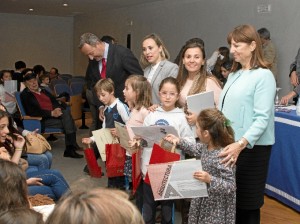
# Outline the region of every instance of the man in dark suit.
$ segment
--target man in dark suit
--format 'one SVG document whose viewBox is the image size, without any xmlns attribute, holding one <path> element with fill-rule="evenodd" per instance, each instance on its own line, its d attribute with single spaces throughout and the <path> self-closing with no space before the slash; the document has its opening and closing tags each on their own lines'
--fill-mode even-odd
<svg viewBox="0 0 300 224">
<path fill-rule="evenodd" d="M 75 150 L 80 149 L 76 141 L 76 127 L 73 119 L 71 115 L 70 110 L 65 109 L 49 92 L 44 89 L 41 89 L 38 84 L 37 75 L 31 71 L 28 71 L 23 77 L 26 87 L 20 95 L 22 103 L 27 114 L 33 116 L 42 117 L 42 128 L 47 127 L 60 128 L 64 130 L 65 138 L 65 144 L 66 148 L 64 152 L 64 157 L 79 158 L 83 158 L 83 155 L 78 154 Z"/>
<path fill-rule="evenodd" d="M 114 81 L 115 87 L 115 96 L 124 102 L 124 98 L 123 91 L 125 86 L 125 82 L 128 77 L 133 74 L 143 75 L 143 71 L 139 64 L 137 59 L 129 49 L 122 46 L 121 45 L 109 44 L 102 41 L 95 35 L 91 33 L 84 33 L 80 38 L 79 48 L 84 55 L 88 56 L 89 62 L 86 73 L 87 89 L 87 97 L 90 105 L 95 105 L 97 109 L 103 104 L 99 101 L 93 88 L 97 81 L 98 81 L 102 78 L 110 78 Z M 99 120 L 98 113 L 93 115 L 93 119 L 95 123 L 96 122 L 94 119 Z M 106 71 L 105 75 L 101 77 L 101 75 L 103 72 L 103 66 Z M 91 128 L 91 131 L 100 127 L 95 125 L 95 126 Z M 91 93 L 93 94 L 93 98 L 91 100 Z"/>
<path fill-rule="evenodd" d="M 21 61 L 17 61 L 16 63 L 15 61 L 15 70 L 13 74 L 12 73 L 12 78 L 13 80 L 17 80 L 17 91 L 20 91 L 20 83 L 23 82 L 23 78 L 22 74 L 23 70 L 27 67 L 26 66 L 25 62 Z"/>
</svg>

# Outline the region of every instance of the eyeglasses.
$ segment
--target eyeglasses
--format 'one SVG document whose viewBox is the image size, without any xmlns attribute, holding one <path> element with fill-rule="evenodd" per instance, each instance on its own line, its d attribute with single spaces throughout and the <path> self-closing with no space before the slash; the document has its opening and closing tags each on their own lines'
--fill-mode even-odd
<svg viewBox="0 0 300 224">
<path fill-rule="evenodd" d="M 179 93 L 171 92 L 160 92 L 160 95 L 164 98 L 170 97 L 171 98 L 175 98 L 178 94 Z"/>
</svg>

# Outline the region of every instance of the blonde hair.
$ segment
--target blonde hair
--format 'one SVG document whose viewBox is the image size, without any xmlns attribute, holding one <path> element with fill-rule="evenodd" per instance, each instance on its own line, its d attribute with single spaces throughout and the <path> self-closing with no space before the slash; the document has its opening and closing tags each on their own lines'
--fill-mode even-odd
<svg viewBox="0 0 300 224">
<path fill-rule="evenodd" d="M 157 34 L 153 33 L 144 37 L 142 41 L 143 43 L 146 39 L 150 39 L 154 40 L 154 41 L 158 47 L 162 47 L 161 56 L 162 60 L 171 58 L 170 57 L 170 55 L 168 51 L 165 46 L 165 45 L 161 39 Z M 146 67 L 151 64 L 147 61 L 142 51 L 140 58 L 140 62 L 142 65 L 142 66 Z"/>
<path fill-rule="evenodd" d="M 128 196 L 125 192 L 118 190 L 107 189 L 101 188 L 95 188 L 95 189 L 74 193 L 66 196 L 57 204 L 47 220 L 46 224 L 62 223 L 75 224 L 98 223 L 121 224 L 143 224 L 144 222 L 142 217 L 140 213 L 136 207 L 128 200 Z"/>
<path fill-rule="evenodd" d="M 152 95 L 151 91 L 152 91 L 151 85 L 145 77 L 140 75 L 132 75 L 128 77 L 125 83 L 125 85 L 130 85 L 132 88 L 135 93 L 136 91 L 136 99 L 134 103 L 133 101 L 135 109 L 140 110 L 143 106 L 146 108 L 150 107 L 152 104 Z"/>
<path fill-rule="evenodd" d="M 227 39 L 228 44 L 231 45 L 232 38 L 235 42 L 241 42 L 246 43 L 250 45 L 253 41 L 256 43 L 256 47 L 252 53 L 252 55 L 250 63 L 251 69 L 254 69 L 260 67 L 264 68 L 268 68 L 270 67 L 270 63 L 266 62 L 263 56 L 261 39 L 255 28 L 251 25 L 245 24 L 247 25 L 242 25 L 235 27 L 233 31 L 228 34 Z M 231 71 L 233 72 L 237 71 L 240 67 L 241 65 L 237 62 L 233 61 L 233 65 Z"/>
<path fill-rule="evenodd" d="M 96 93 L 98 93 L 102 91 L 107 91 L 105 92 L 111 93 L 115 91 L 114 83 L 112 79 L 108 78 L 104 79 L 100 79 L 95 85 L 94 88 Z"/>
</svg>

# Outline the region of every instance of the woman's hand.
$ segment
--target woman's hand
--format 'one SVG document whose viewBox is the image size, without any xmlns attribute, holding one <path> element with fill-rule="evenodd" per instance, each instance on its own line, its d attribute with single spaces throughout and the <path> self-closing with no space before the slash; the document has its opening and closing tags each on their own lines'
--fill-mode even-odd
<svg viewBox="0 0 300 224">
<path fill-rule="evenodd" d="M 17 138 L 13 141 L 14 147 L 19 149 L 23 149 L 25 142 L 25 141 L 24 137 L 18 134 L 14 134 L 16 137 Z"/>
<path fill-rule="evenodd" d="M 43 178 L 37 178 L 33 177 L 35 178 L 30 178 L 26 180 L 27 184 L 27 185 L 32 186 L 32 185 L 43 186 L 42 179 Z"/>
<path fill-rule="evenodd" d="M 206 183 L 210 183 L 211 181 L 211 176 L 209 175 L 210 174 L 204 171 L 196 171 L 193 176 L 194 178 L 201 181 Z"/>
<path fill-rule="evenodd" d="M 300 84 L 299 83 L 298 77 L 296 71 L 293 71 L 290 76 L 290 80 L 291 84 L 295 87 Z"/>
<path fill-rule="evenodd" d="M 225 166 L 229 166 L 229 164 L 232 168 L 236 163 L 237 159 L 240 153 L 248 143 L 248 141 L 243 148 L 238 142 L 235 142 L 231 144 L 226 146 L 223 150 L 219 155 L 219 157 L 223 157 L 223 159 L 221 161 L 222 164 L 225 164 Z"/>
<path fill-rule="evenodd" d="M 167 134 L 164 138 L 165 140 L 174 144 L 175 145 L 177 145 L 179 143 L 180 139 L 176 136 L 172 134 Z"/>
<path fill-rule="evenodd" d="M 192 126 L 196 124 L 197 115 L 196 114 L 189 111 L 187 111 L 186 117 L 188 124 Z"/>
<path fill-rule="evenodd" d="M 115 138 L 119 137 L 118 136 L 118 133 L 116 128 L 111 128 L 110 131 L 111 135 Z"/>
<path fill-rule="evenodd" d="M 147 109 L 152 112 L 153 112 L 160 106 L 158 104 L 154 104 L 148 108 Z"/>
<path fill-rule="evenodd" d="M 282 105 L 287 105 L 289 101 L 289 100 L 296 96 L 296 93 L 293 91 L 291 92 L 285 96 L 282 97 L 280 103 Z"/>
</svg>

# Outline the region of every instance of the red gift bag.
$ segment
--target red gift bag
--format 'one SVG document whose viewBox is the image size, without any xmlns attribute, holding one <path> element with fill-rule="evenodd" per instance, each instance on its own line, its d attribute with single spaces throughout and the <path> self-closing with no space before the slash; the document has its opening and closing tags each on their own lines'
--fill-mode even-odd
<svg viewBox="0 0 300 224">
<path fill-rule="evenodd" d="M 140 183 L 142 178 L 141 167 L 141 158 L 142 150 L 140 149 L 133 153 L 132 156 L 132 187 L 133 193 L 134 195 Z"/>
<path fill-rule="evenodd" d="M 112 177 L 123 176 L 124 174 L 124 168 L 126 156 L 125 153 L 125 149 L 120 146 L 122 145 L 118 144 L 107 144 L 105 145 L 106 159 L 106 171 L 107 177 Z"/>
<path fill-rule="evenodd" d="M 84 150 L 85 157 L 89 171 L 90 176 L 92 177 L 101 178 L 102 176 L 102 171 L 97 162 L 94 152 L 94 150 L 88 146 L 88 148 Z"/>
<path fill-rule="evenodd" d="M 165 150 L 158 145 L 154 143 L 152 153 L 150 159 L 149 164 L 155 164 L 171 162 L 178 161 L 180 160 L 180 154 L 175 153 Z M 150 182 L 149 177 L 147 172 L 144 182 L 150 185 Z"/>
</svg>

